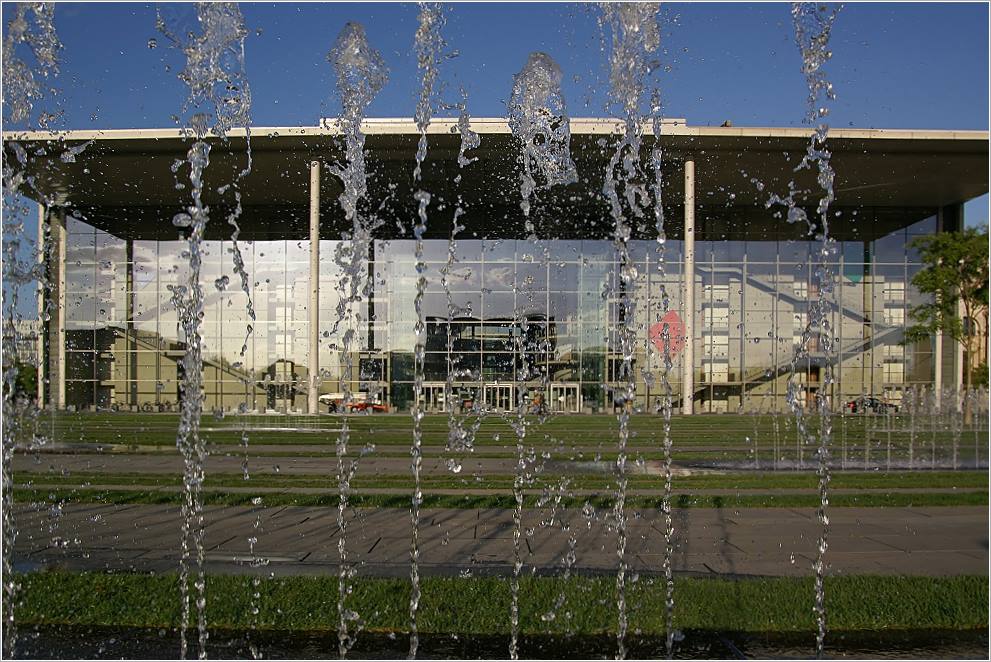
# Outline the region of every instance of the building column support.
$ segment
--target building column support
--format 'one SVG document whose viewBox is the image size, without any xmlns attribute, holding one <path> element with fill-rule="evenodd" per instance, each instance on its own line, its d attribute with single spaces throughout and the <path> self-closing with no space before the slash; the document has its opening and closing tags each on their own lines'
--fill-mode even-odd
<svg viewBox="0 0 991 662">
<path fill-rule="evenodd" d="M 125 239 L 125 246 L 126 283 L 125 308 L 126 350 L 128 372 L 127 377 L 127 403 L 133 412 L 139 409 L 138 395 L 138 350 L 134 317 L 135 317 L 135 309 L 134 248 L 134 239 Z"/>
<path fill-rule="evenodd" d="M 47 373 L 45 359 L 46 355 L 45 344 L 46 335 L 44 328 L 45 323 L 46 291 L 45 283 L 40 280 L 38 284 L 37 302 L 38 306 L 38 321 L 36 345 L 36 401 L 39 409 L 44 409 L 46 401 L 45 377 Z M 46 267 L 46 243 L 47 207 L 42 203 L 38 203 L 38 220 L 37 243 L 38 260 L 43 274 Z"/>
<path fill-rule="evenodd" d="M 941 405 L 941 400 L 943 381 L 942 377 L 943 369 L 942 363 L 943 347 L 943 335 L 942 331 L 937 331 L 935 335 L 934 352 L 933 356 L 934 376 L 933 385 L 935 401 L 937 407 Z"/>
<path fill-rule="evenodd" d="M 682 363 L 682 412 L 686 415 L 694 414 L 694 382 L 695 290 L 695 164 L 694 160 L 686 160 L 684 166 L 684 245 L 683 278 L 684 330 L 685 340 Z"/>
<path fill-rule="evenodd" d="M 45 337 L 48 344 L 46 377 L 48 382 L 48 393 L 47 404 L 54 410 L 64 409 L 66 405 L 66 332 L 65 324 L 66 250 L 66 227 L 64 210 L 50 207 L 45 209 L 47 224 L 47 239 L 45 247 L 45 254 L 48 265 L 49 292 L 46 312 L 47 322 L 47 331 Z"/>
<path fill-rule="evenodd" d="M 956 399 L 955 406 L 958 412 L 963 410 L 964 389 L 966 386 L 966 378 L 964 357 L 965 353 L 965 347 L 963 342 L 956 342 L 954 358 L 954 389 L 956 393 Z M 965 308 L 962 300 L 958 299 L 957 306 L 957 316 L 966 326 L 967 322 L 965 318 Z"/>
<path fill-rule="evenodd" d="M 309 212 L 310 238 L 310 252 L 308 326 L 309 351 L 308 362 L 308 413 L 314 414 L 318 413 L 320 376 L 319 355 L 319 321 L 320 239 L 320 161 L 311 161 L 310 166 L 310 208 Z"/>
<path fill-rule="evenodd" d="M 739 346 L 740 358 L 739 379 L 741 383 L 739 409 L 743 412 L 749 400 L 747 392 L 747 372 L 748 368 L 746 360 L 747 303 L 746 294 L 748 283 L 748 267 L 747 253 L 744 251 L 743 258 L 741 284 L 739 289 L 740 303 L 739 324 L 741 329 Z"/>
</svg>

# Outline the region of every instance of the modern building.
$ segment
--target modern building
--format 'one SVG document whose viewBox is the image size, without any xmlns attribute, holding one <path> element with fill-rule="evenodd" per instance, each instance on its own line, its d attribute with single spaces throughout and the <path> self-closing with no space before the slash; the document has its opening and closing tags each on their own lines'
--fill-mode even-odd
<svg viewBox="0 0 991 662">
<path fill-rule="evenodd" d="M 18 319 L 14 320 L 13 331 L 16 337 L 16 341 L 15 352 L 17 361 L 26 364 L 34 362 L 41 351 L 40 340 L 42 326 L 40 320 L 30 319 Z"/>
<path fill-rule="evenodd" d="M 626 210 L 635 229 L 630 249 L 638 272 L 634 292 L 621 292 L 611 214 L 602 194 L 605 169 L 620 125 L 611 119 L 572 119 L 572 147 L 580 182 L 535 193 L 532 217 L 539 241 L 528 242 L 519 200 L 519 147 L 502 118 L 471 121 L 482 142 L 469 166 L 458 166 L 459 135 L 454 120 L 434 120 L 423 178 L 414 188 L 412 173 L 418 133 L 412 120 L 377 119 L 365 122 L 369 185 L 359 216 L 372 230 L 372 240 L 352 247 L 348 222 L 337 200 L 342 188 L 331 167 L 343 157 L 339 137 L 330 122 L 317 127 L 252 129 L 250 146 L 243 130 L 212 141 L 203 195 L 210 212 L 202 271 L 206 305 L 202 324 L 206 407 L 255 411 L 315 411 L 341 391 L 347 363 L 352 363 L 348 388 L 399 410 L 410 407 L 413 391 L 416 189 L 431 192 L 425 243 L 425 403 L 430 411 L 479 405 L 508 410 L 524 397 L 553 411 L 611 412 L 623 362 L 619 339 L 620 296 L 632 296 L 637 404 L 653 412 L 665 397 L 662 324 L 672 329 L 669 381 L 675 405 L 685 412 L 736 412 L 785 407 L 786 380 L 795 368 L 810 395 L 818 390 L 825 360 L 834 360 L 834 401 L 870 394 L 896 401 L 909 385 L 953 385 L 961 380 L 962 352 L 950 339 L 903 344 L 910 307 L 921 299 L 909 281 L 920 267 L 912 238 L 963 227 L 963 203 L 988 191 L 988 132 L 833 129 L 827 139 L 837 177 L 828 233 L 837 240 L 830 264 L 834 285 L 828 314 L 837 340 L 830 357 L 813 344 L 806 359 L 792 366 L 807 321 L 818 243 L 804 223 L 790 224 L 786 207 L 767 201 L 790 192 L 811 218 L 820 193 L 813 169 L 798 169 L 812 132 L 795 128 L 694 127 L 673 119 L 663 124 L 663 208 L 667 238 L 661 254 L 652 209 Z M 41 216 L 49 280 L 42 348 L 47 407 L 160 411 L 177 407 L 185 343 L 171 296 L 188 276 L 187 241 L 171 219 L 192 203 L 186 152 L 192 139 L 173 129 L 4 134 L 5 150 L 15 141 L 26 149 Z M 236 245 L 247 271 L 246 294 L 234 266 L 234 224 L 239 228 Z M 642 170 L 649 179 L 650 127 L 645 128 Z M 351 362 L 342 355 L 346 335 L 350 340 Z M 455 224 L 460 226 L 453 249 L 448 244 Z"/>
</svg>

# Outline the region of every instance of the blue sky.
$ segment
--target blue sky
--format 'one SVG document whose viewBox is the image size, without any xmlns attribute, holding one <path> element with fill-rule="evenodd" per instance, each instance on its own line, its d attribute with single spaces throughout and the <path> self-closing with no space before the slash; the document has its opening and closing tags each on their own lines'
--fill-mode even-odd
<svg viewBox="0 0 991 662">
<path fill-rule="evenodd" d="M 988 4 L 847 3 L 834 24 L 828 73 L 838 96 L 832 111 L 832 125 L 885 128 L 988 129 Z M 730 118 L 737 126 L 793 126 L 802 123 L 806 93 L 787 3 L 749 4 L 664 4 L 661 63 L 670 69 L 661 76 L 665 116 L 686 118 L 689 124 L 718 124 Z M 412 50 L 417 8 L 414 4 L 297 4 L 241 3 L 251 34 L 246 45 L 247 72 L 253 95 L 253 123 L 258 126 L 314 125 L 319 117 L 335 115 L 338 109 L 327 52 L 346 20 L 365 24 L 371 44 L 381 50 L 390 70 L 390 82 L 369 109 L 370 116 L 411 116 L 419 83 Z M 66 128 L 169 127 L 172 115 L 180 115 L 186 87 L 174 75 L 183 67 L 183 56 L 156 33 L 154 4 L 58 4 L 55 21 L 64 46 L 60 81 Z M 476 116 L 503 116 L 512 78 L 531 51 L 542 50 L 553 56 L 564 70 L 569 111 L 574 116 L 604 115 L 605 60 L 595 5 L 462 3 L 451 5 L 445 37 L 458 56 L 445 61 L 442 76 L 454 101 L 459 84 L 467 88 L 471 113 Z M 173 26 L 195 29 L 193 5 L 162 4 L 161 9 Z M 967 207 L 969 222 L 988 220 L 987 196 Z M 153 50 L 147 43 L 154 37 L 159 43 Z"/>
</svg>

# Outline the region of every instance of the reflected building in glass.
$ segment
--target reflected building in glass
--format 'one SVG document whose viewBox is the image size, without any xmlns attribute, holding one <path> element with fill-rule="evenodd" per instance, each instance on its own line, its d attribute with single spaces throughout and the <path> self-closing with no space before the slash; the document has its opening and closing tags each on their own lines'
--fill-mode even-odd
<svg viewBox="0 0 991 662">
<path fill-rule="evenodd" d="M 783 410 L 788 377 L 796 373 L 809 398 L 818 391 L 826 361 L 836 366 L 831 396 L 836 404 L 867 394 L 898 402 L 906 386 L 956 384 L 963 364 L 952 341 L 903 342 L 912 306 L 923 300 L 910 281 L 921 267 L 912 239 L 963 227 L 963 202 L 988 191 L 987 132 L 836 130 L 829 137 L 837 176 L 836 201 L 829 213 L 835 250 L 828 260 L 833 284 L 829 307 L 833 353 L 811 344 L 801 362 L 794 359 L 808 321 L 819 243 L 805 224 L 788 224 L 784 207 L 766 203 L 772 191 L 785 195 L 791 181 L 812 218 L 819 193 L 813 173 L 795 170 L 810 135 L 807 130 L 691 127 L 672 121 L 663 127 L 665 243 L 657 242 L 652 209 L 628 210 L 636 233 L 629 247 L 638 275 L 632 292 L 621 291 L 611 221 L 600 188 L 616 125 L 608 120 L 573 120 L 573 150 L 582 179 L 566 189 L 538 191 L 533 209 L 538 241 L 526 241 L 518 199 L 517 147 L 500 120 L 473 122 L 482 139 L 477 163 L 458 169 L 456 134 L 432 137 L 422 186 L 433 194 L 424 249 L 424 404 L 429 411 L 515 408 L 521 399 L 551 412 L 613 412 L 623 358 L 619 348 L 620 297 L 632 297 L 637 406 L 656 412 L 666 393 L 665 374 L 676 406 L 691 413 Z M 258 412 L 322 412 L 338 407 L 345 387 L 344 337 L 352 338 L 350 389 L 359 401 L 407 411 L 413 399 L 416 273 L 411 225 L 416 213 L 410 174 L 417 130 L 410 121 L 376 120 L 366 126 L 373 182 L 360 214 L 373 228 L 373 242 L 357 258 L 360 285 L 351 299 L 342 280 L 351 245 L 337 199 L 341 186 L 324 165 L 342 158 L 331 128 L 254 130 L 254 168 L 242 182 L 239 250 L 249 279 L 234 273 L 230 194 L 218 191 L 243 167 L 244 138 L 214 142 L 207 178 L 210 213 L 201 278 L 206 306 L 202 325 L 206 408 Z M 74 163 L 36 158 L 37 190 L 44 192 L 43 236 L 49 281 L 40 346 L 45 404 L 58 408 L 175 411 L 179 398 L 185 341 L 172 299 L 175 287 L 188 279 L 186 240 L 170 220 L 190 195 L 170 166 L 187 148 L 175 130 L 67 133 L 65 145 L 93 141 Z M 32 149 L 52 141 L 50 134 L 4 135 Z M 309 210 L 311 169 L 319 172 L 320 207 Z M 464 209 L 453 251 L 448 248 L 457 205 Z M 665 325 L 672 368 L 664 371 Z M 691 343 L 693 366 L 684 366 L 685 343 Z M 694 209 L 694 226 L 686 226 L 686 204 Z M 695 164 L 694 181 L 684 178 L 687 162 Z M 318 274 L 310 269 L 312 251 L 318 251 Z"/>
</svg>

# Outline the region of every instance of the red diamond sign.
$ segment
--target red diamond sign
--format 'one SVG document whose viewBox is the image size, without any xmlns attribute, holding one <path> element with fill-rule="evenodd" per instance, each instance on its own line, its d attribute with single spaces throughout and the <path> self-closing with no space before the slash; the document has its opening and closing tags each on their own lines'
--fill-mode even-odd
<svg viewBox="0 0 991 662">
<path fill-rule="evenodd" d="M 660 321 L 651 326 L 650 331 L 650 339 L 659 352 L 663 354 L 664 350 L 664 339 L 663 339 L 664 327 L 667 326 L 669 336 L 668 347 L 671 356 L 674 356 L 681 352 L 684 347 L 685 341 L 685 329 L 684 324 L 676 311 L 669 311 L 662 317 Z"/>
</svg>

